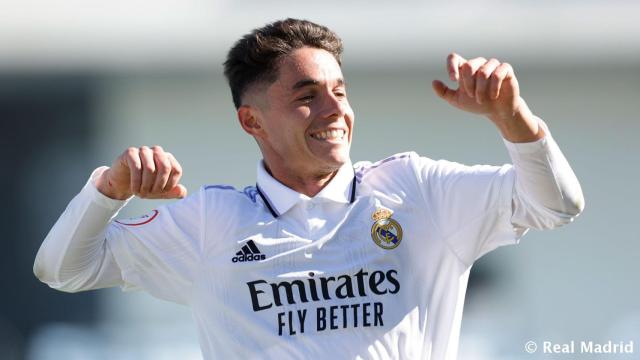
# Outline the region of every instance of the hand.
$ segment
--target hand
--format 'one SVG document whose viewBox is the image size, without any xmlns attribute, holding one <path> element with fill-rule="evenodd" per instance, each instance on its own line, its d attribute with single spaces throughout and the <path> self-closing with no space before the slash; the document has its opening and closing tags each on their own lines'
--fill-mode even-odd
<svg viewBox="0 0 640 360">
<path fill-rule="evenodd" d="M 455 53 L 451 53 L 447 59 L 447 69 L 450 79 L 458 82 L 458 89 L 453 90 L 439 80 L 433 80 L 432 85 L 437 95 L 459 109 L 469 112 L 486 116 L 499 128 L 504 138 L 512 142 L 529 142 L 537 140 L 545 136 L 544 132 L 520 95 L 519 85 L 512 67 L 507 63 L 502 63 L 496 59 L 487 60 L 481 57 L 468 60 Z"/>
<path fill-rule="evenodd" d="M 159 199 L 184 198 L 187 193 L 187 189 L 179 183 L 182 173 L 182 167 L 171 153 L 165 151 L 159 146 L 148 147 L 143 146 L 139 148 L 131 147 L 125 150 L 119 157 L 115 159 L 111 167 L 105 171 L 96 181 L 96 186 L 101 193 L 113 199 L 123 200 L 135 195 L 142 198 Z"/>
<path fill-rule="evenodd" d="M 502 63 L 496 59 L 487 60 L 482 57 L 467 60 L 454 52 L 447 57 L 447 69 L 450 79 L 458 82 L 458 89 L 454 90 L 446 86 L 442 81 L 434 80 L 432 86 L 437 95 L 459 109 L 472 113 L 484 115 L 492 119 L 505 119 L 514 117 L 524 102 L 520 97 L 519 86 L 512 67 L 507 63 Z"/>
</svg>

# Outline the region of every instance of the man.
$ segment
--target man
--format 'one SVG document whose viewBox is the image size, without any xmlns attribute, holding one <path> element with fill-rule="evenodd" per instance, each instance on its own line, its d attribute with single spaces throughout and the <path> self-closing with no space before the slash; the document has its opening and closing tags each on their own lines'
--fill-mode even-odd
<svg viewBox="0 0 640 360">
<path fill-rule="evenodd" d="M 543 122 L 533 114 L 519 95 L 518 83 L 511 65 L 478 57 L 469 61 L 454 53 L 446 60 L 450 78 L 458 82 L 458 89 L 451 89 L 438 80 L 432 83 L 436 94 L 457 108 L 489 118 L 501 133 L 515 166 L 467 166 L 418 156 L 414 153 L 397 154 L 376 163 L 363 162 L 352 165 L 349 156 L 354 120 L 341 70 L 342 42 L 330 29 L 306 21 L 286 19 L 253 31 L 237 42 L 229 53 L 225 67 L 241 127 L 256 140 L 264 159 L 258 164 L 257 185 L 240 191 L 220 185 L 202 187 L 197 193 L 136 220 L 110 221 L 133 195 L 145 198 L 183 198 L 187 191 L 179 182 L 182 171 L 177 159 L 160 147 L 129 148 L 108 167 L 97 168 L 79 195 L 74 198 L 45 240 L 37 256 L 33 272 L 51 287 L 70 292 L 118 285 L 127 288 L 142 288 L 157 297 L 191 306 L 197 323 L 204 358 L 337 358 L 455 359 L 463 302 L 470 268 L 476 259 L 499 246 L 517 243 L 528 228 L 552 228 L 572 221 L 583 210 L 584 203 L 579 183 Z"/>
</svg>

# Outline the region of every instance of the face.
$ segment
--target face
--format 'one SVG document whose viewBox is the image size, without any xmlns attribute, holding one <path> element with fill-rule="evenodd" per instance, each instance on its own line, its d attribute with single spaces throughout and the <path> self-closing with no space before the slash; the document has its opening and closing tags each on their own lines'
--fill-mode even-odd
<svg viewBox="0 0 640 360">
<path fill-rule="evenodd" d="M 254 100 L 253 112 L 258 129 L 252 134 L 257 138 L 267 165 L 271 168 L 283 168 L 300 176 L 323 175 L 333 172 L 348 160 L 353 128 L 354 114 L 347 100 L 345 84 L 340 67 L 333 55 L 324 50 L 305 47 L 293 52 L 281 60 L 277 81 L 253 95 Z"/>
</svg>

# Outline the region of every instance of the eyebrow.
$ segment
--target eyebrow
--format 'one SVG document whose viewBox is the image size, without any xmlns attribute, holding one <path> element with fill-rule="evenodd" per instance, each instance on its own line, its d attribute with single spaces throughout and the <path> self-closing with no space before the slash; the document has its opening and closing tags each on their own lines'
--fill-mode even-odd
<svg viewBox="0 0 640 360">
<path fill-rule="evenodd" d="M 320 84 L 320 81 L 312 79 L 304 79 L 299 81 L 292 86 L 292 90 L 296 90 L 307 86 L 315 86 Z M 345 83 L 344 79 L 340 78 L 337 81 L 338 85 L 341 86 L 345 84 Z"/>
</svg>

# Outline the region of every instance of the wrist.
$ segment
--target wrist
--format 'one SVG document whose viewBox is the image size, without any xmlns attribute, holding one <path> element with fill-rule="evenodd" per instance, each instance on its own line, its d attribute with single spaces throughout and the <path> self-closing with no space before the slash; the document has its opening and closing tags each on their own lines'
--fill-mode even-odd
<svg viewBox="0 0 640 360">
<path fill-rule="evenodd" d="M 133 194 L 127 191 L 120 190 L 115 187 L 109 176 L 111 168 L 107 169 L 96 179 L 95 184 L 96 187 L 99 192 L 108 197 L 115 200 L 125 200 L 131 197 Z"/>
<path fill-rule="evenodd" d="M 499 130 L 503 138 L 513 143 L 534 142 L 544 137 L 545 133 L 536 116 L 532 113 L 523 98 L 519 98 L 518 104 L 512 112 L 508 114 L 491 114 L 487 116 L 496 126 Z"/>
<path fill-rule="evenodd" d="M 531 112 L 526 103 L 522 97 L 518 97 L 518 99 L 511 109 L 507 111 L 490 113 L 486 114 L 487 118 L 489 118 L 497 127 L 505 126 L 524 117 L 527 117 Z"/>
</svg>

